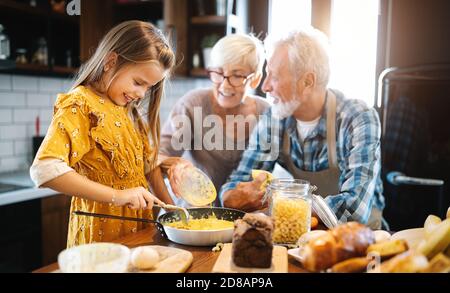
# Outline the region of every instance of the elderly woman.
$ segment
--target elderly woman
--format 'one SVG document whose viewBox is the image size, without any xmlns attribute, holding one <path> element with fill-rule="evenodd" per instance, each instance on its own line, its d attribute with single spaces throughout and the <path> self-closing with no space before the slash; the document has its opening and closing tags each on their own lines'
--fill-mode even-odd
<svg viewBox="0 0 450 293">
<path fill-rule="evenodd" d="M 162 160 L 162 170 L 167 173 L 175 195 L 177 195 L 176 182 L 182 172 L 188 172 L 187 166 L 192 164 L 206 173 L 212 180 L 217 190 L 219 190 L 233 170 L 238 166 L 241 156 L 247 145 L 249 137 L 261 114 L 270 106 L 263 98 L 250 94 L 251 90 L 257 88 L 262 78 L 262 69 L 264 61 L 264 51 L 262 43 L 254 36 L 236 34 L 227 36 L 218 41 L 211 51 L 211 67 L 207 69 L 212 87 L 192 90 L 178 100 L 162 130 L 160 147 Z M 165 200 L 169 202 L 173 201 L 167 195 L 166 190 L 154 190 L 159 194 L 166 193 Z"/>
</svg>

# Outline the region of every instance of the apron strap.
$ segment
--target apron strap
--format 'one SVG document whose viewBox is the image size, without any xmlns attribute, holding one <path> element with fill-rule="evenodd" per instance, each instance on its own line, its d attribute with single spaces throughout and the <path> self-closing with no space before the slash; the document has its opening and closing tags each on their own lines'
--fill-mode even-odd
<svg viewBox="0 0 450 293">
<path fill-rule="evenodd" d="M 336 145 L 336 98 L 334 94 L 329 94 L 327 89 L 326 99 L 327 97 L 327 140 L 328 154 L 329 168 L 338 168 L 337 158 Z"/>
</svg>

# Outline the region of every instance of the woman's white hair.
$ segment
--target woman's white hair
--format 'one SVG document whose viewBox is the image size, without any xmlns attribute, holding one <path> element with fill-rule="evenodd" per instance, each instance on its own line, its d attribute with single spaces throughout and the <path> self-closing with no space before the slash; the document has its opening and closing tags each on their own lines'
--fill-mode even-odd
<svg viewBox="0 0 450 293">
<path fill-rule="evenodd" d="M 228 64 L 238 64 L 248 66 L 253 72 L 260 73 L 263 67 L 265 59 L 264 47 L 262 42 L 257 38 L 255 36 L 243 34 L 231 34 L 220 39 L 214 46 L 211 53 L 211 67 L 222 67 Z"/>
<path fill-rule="evenodd" d="M 328 39 L 324 33 L 314 28 L 311 27 L 306 29 L 293 31 L 288 34 L 284 37 L 274 40 L 269 36 L 265 41 L 266 49 L 271 55 L 278 47 L 286 46 L 288 51 L 289 59 L 287 63 L 290 67 L 291 71 L 294 76 L 299 77 L 308 72 L 312 72 L 316 74 L 316 79 L 317 85 L 326 87 L 329 81 L 330 72 L 329 49 L 329 44 Z"/>
</svg>

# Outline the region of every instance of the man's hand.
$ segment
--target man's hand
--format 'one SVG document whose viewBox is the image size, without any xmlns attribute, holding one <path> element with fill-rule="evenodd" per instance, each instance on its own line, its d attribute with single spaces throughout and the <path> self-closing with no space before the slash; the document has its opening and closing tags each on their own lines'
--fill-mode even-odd
<svg viewBox="0 0 450 293">
<path fill-rule="evenodd" d="M 235 189 L 226 191 L 223 195 L 224 206 L 241 210 L 248 212 L 250 212 L 263 209 L 268 207 L 268 201 L 263 202 L 265 191 L 261 191 L 261 186 L 267 178 L 267 175 L 262 173 L 254 180 L 250 182 L 242 182 L 237 185 Z"/>
</svg>

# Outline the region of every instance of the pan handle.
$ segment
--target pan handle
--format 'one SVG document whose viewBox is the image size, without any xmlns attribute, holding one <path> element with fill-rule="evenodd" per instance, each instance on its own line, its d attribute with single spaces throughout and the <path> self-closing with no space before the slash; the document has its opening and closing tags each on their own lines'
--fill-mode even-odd
<svg viewBox="0 0 450 293">
<path fill-rule="evenodd" d="M 132 221 L 142 222 L 146 223 L 150 223 L 155 225 L 157 229 L 164 238 L 168 239 L 167 235 L 165 232 L 163 225 L 159 222 L 154 220 L 139 218 L 121 216 L 109 215 L 108 214 L 90 213 L 79 211 L 75 211 L 74 214 L 81 216 L 88 216 L 100 218 L 105 218 L 121 220 Z"/>
</svg>

